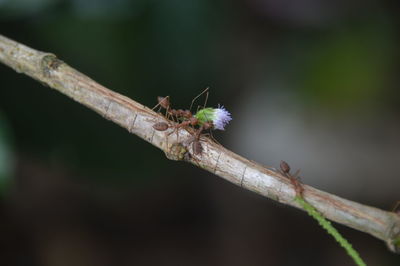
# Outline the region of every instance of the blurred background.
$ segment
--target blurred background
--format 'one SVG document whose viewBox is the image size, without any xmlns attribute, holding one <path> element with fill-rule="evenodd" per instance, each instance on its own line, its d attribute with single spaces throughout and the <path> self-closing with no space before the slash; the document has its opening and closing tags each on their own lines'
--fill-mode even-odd
<svg viewBox="0 0 400 266">
<path fill-rule="evenodd" d="M 279 160 L 286 160 L 295 169 L 301 168 L 302 182 L 349 199 L 388 210 L 400 199 L 398 166 L 400 162 L 399 5 L 398 1 L 358 0 L 218 0 L 165 1 L 135 0 L 0 0 L 0 33 L 39 50 L 50 52 L 103 85 L 150 107 L 155 105 L 157 96 L 170 95 L 175 108 L 189 108 L 192 99 L 210 85 L 209 106 L 224 105 L 232 114 L 234 119 L 224 132 L 215 135 L 219 142 L 239 154 L 268 166 L 279 167 Z M 46 266 L 95 265 L 352 265 L 352 261 L 338 245 L 305 213 L 251 193 L 191 165 L 167 160 L 162 152 L 84 107 L 26 76 L 19 74 L 0 64 L 0 260 L 2 265 Z M 400 257 L 389 252 L 383 243 L 373 237 L 336 224 L 369 265 L 400 265 Z"/>
</svg>

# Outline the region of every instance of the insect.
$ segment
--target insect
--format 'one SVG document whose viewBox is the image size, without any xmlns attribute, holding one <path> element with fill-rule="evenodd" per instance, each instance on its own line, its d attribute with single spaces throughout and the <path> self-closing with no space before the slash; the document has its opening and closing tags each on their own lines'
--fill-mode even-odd
<svg viewBox="0 0 400 266">
<path fill-rule="evenodd" d="M 164 131 L 168 129 L 169 127 L 169 125 L 167 123 L 163 122 L 158 122 L 154 124 L 153 127 L 155 130 L 160 131 Z"/>
<path fill-rule="evenodd" d="M 172 109 L 171 106 L 170 97 L 168 96 L 165 97 L 157 96 L 158 103 L 153 109 L 158 106 L 166 110 L 166 118 L 168 119 L 172 118 L 173 122 L 177 121 L 177 125 L 174 125 L 175 130 L 181 128 L 185 128 L 190 127 L 194 128 L 200 124 L 198 118 L 196 118 L 190 110 L 176 109 Z M 203 130 L 206 130 L 212 128 L 212 122 L 207 122 L 195 130 L 194 136 L 196 136 L 193 141 L 193 147 L 197 147 L 192 150 L 196 150 L 195 154 L 200 154 L 202 150 L 199 138 Z M 167 123 L 163 122 L 158 122 L 153 125 L 153 129 L 160 131 L 165 131 L 170 127 Z M 196 96 L 192 101 L 190 108 L 191 109 L 196 99 L 200 97 L 202 94 L 206 93 L 206 98 L 205 105 L 208 98 L 208 92 L 209 88 L 206 88 L 203 92 Z M 168 134 L 172 134 L 172 132 Z"/>
<path fill-rule="evenodd" d="M 160 96 L 157 97 L 158 103 L 162 108 L 163 108 L 167 110 L 169 109 L 170 103 L 169 96 L 164 97 Z"/>
<path fill-rule="evenodd" d="M 200 141 L 200 137 L 203 131 L 206 130 L 211 129 L 213 125 L 211 124 L 213 123 L 205 122 L 199 128 L 194 134 L 193 136 L 194 138 L 192 144 L 193 153 L 196 155 L 201 155 L 203 148 Z"/>
<path fill-rule="evenodd" d="M 175 119 L 178 123 L 174 126 L 176 129 L 181 128 L 185 128 L 189 126 L 195 127 L 196 126 L 200 124 L 200 122 L 198 118 L 194 116 L 191 110 L 194 103 L 199 97 L 205 93 L 206 97 L 204 106 L 205 106 L 208 99 L 208 92 L 209 88 L 207 88 L 193 99 L 191 104 L 189 110 L 177 109 L 173 109 L 172 110 L 170 101 L 169 96 L 163 97 L 159 96 L 157 99 L 158 101 L 158 105 L 165 109 L 167 114 L 165 118 L 169 119 L 171 115 L 174 121 Z"/>
<path fill-rule="evenodd" d="M 291 169 L 288 163 L 282 160 L 280 163 L 280 168 L 283 174 L 284 175 L 288 175 Z"/>
<path fill-rule="evenodd" d="M 188 145 L 192 144 L 193 155 L 201 155 L 203 148 L 199 138 L 205 130 L 215 129 L 224 130 L 225 125 L 232 119 L 230 114 L 224 107 L 212 108 L 204 108 L 208 99 L 208 92 L 209 88 L 207 88 L 193 99 L 189 110 L 177 109 L 171 108 L 171 104 L 169 96 L 163 97 L 159 96 L 157 99 L 158 103 L 153 109 L 158 106 L 166 110 L 166 118 L 176 123 L 171 126 L 164 122 L 158 122 L 153 125 L 154 130 L 164 131 L 171 127 L 176 129 L 168 134 L 169 135 L 175 132 L 178 134 L 178 128 L 191 129 L 189 132 L 192 134 L 192 138 L 188 140 Z M 192 113 L 191 110 L 195 101 L 205 93 L 206 95 L 206 99 L 204 104 L 199 111 L 200 105 L 197 109 L 196 115 Z"/>
<path fill-rule="evenodd" d="M 280 170 L 279 172 L 284 176 L 288 178 L 294 187 L 295 191 L 297 196 L 302 196 L 304 189 L 300 181 L 299 180 L 298 173 L 299 175 L 300 170 L 297 170 L 294 175 L 291 175 L 290 172 L 291 169 L 288 163 L 282 160 L 280 163 Z"/>
<path fill-rule="evenodd" d="M 165 116 L 168 120 L 169 110 L 170 102 L 170 98 L 169 96 L 161 97 L 163 96 L 158 96 L 157 99 L 158 103 L 151 109 L 153 110 L 158 107 L 159 107 L 158 112 L 163 108 L 166 109 L 166 113 Z"/>
<path fill-rule="evenodd" d="M 192 142 L 192 146 L 193 152 L 195 155 L 201 155 L 203 151 L 203 148 L 201 142 L 197 139 L 196 139 Z"/>
</svg>

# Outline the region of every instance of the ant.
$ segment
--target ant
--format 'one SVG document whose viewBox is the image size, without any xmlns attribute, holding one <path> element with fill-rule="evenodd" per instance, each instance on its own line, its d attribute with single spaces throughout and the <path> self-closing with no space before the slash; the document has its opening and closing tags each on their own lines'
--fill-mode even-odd
<svg viewBox="0 0 400 266">
<path fill-rule="evenodd" d="M 299 175 L 300 170 L 297 170 L 294 175 L 291 175 L 290 172 L 291 169 L 288 163 L 282 160 L 280 163 L 280 168 L 279 172 L 284 176 L 288 178 L 294 187 L 296 194 L 296 195 L 301 197 L 303 193 L 304 189 L 300 181 L 299 180 L 298 173 Z"/>
<path fill-rule="evenodd" d="M 201 155 L 203 148 L 201 144 L 200 139 L 201 133 L 205 130 L 211 129 L 212 127 L 212 123 L 208 122 L 204 122 L 193 135 L 193 138 L 189 143 L 191 142 L 192 144 L 193 153 L 196 155 Z"/>
<path fill-rule="evenodd" d="M 172 117 L 172 119 L 179 122 L 173 126 L 176 130 L 179 128 L 185 128 L 190 127 L 194 128 L 198 126 L 197 130 L 193 134 L 193 139 L 188 144 L 192 143 L 193 153 L 197 155 L 201 154 L 203 150 L 200 140 L 201 133 L 205 130 L 211 129 L 214 125 L 210 122 L 203 123 L 199 126 L 199 120 L 194 116 L 190 110 L 172 109 L 170 101 L 169 96 L 163 97 L 159 96 L 157 99 L 158 103 L 153 109 L 158 106 L 166 110 L 166 118 Z M 153 125 L 153 129 L 160 131 L 165 131 L 171 126 L 164 122 L 158 122 Z M 202 94 L 206 93 L 206 98 L 205 103 L 207 102 L 208 96 L 208 92 L 209 88 L 207 87 L 206 89 L 193 99 L 190 108 L 191 109 L 195 100 L 201 96 Z M 168 134 L 172 134 L 172 132 Z"/>
<path fill-rule="evenodd" d="M 193 127 L 199 125 L 199 120 L 194 116 L 190 110 L 192 109 L 194 103 L 199 97 L 205 93 L 206 93 L 205 106 L 206 102 L 207 104 L 209 87 L 207 87 L 207 88 L 193 99 L 190 106 L 189 110 L 184 110 L 180 109 L 176 110 L 174 109 L 170 109 L 169 105 L 164 107 L 171 115 L 176 117 L 178 121 L 182 121 L 177 125 L 176 124 L 176 128 L 191 126 Z M 164 99 L 160 99 L 160 96 L 159 99 L 160 100 L 165 104 Z M 203 108 L 205 107 L 204 105 Z"/>
</svg>

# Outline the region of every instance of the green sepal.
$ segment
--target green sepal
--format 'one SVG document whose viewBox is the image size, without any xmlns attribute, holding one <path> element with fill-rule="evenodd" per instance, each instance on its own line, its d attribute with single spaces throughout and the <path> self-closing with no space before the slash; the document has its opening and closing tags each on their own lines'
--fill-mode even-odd
<svg viewBox="0 0 400 266">
<path fill-rule="evenodd" d="M 200 110 L 194 115 L 198 120 L 200 125 L 201 125 L 206 122 L 213 122 L 213 121 L 215 118 L 215 109 L 213 108 L 205 108 Z"/>
</svg>

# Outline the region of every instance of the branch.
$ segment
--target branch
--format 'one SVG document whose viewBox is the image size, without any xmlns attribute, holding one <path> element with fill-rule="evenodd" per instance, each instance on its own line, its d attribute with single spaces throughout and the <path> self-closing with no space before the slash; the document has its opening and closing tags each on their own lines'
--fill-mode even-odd
<svg viewBox="0 0 400 266">
<path fill-rule="evenodd" d="M 175 130 L 171 128 L 165 131 L 154 130 L 153 125 L 158 122 L 173 123 L 145 106 L 104 87 L 60 60 L 55 55 L 35 50 L 0 35 L 0 61 L 19 73 L 23 73 L 60 92 L 91 109 L 162 150 L 169 159 L 187 161 L 241 187 L 282 203 L 299 208 L 302 208 L 295 200 L 296 192 L 290 181 L 279 173 L 266 168 L 261 165 L 240 156 L 205 137 L 201 137 L 201 144 L 204 150 L 201 155 L 194 155 L 190 142 L 193 138 L 190 129 L 183 129 Z M 304 185 L 303 197 L 328 219 L 372 235 L 386 242 L 391 251 L 400 253 L 400 215 L 358 203 L 321 191 L 310 186 Z"/>
</svg>

